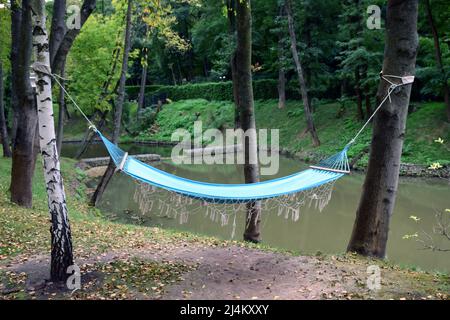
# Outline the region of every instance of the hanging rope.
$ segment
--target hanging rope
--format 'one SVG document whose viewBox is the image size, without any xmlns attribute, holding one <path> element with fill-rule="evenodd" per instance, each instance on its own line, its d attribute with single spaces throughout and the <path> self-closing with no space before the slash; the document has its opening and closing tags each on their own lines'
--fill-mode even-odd
<svg viewBox="0 0 450 320">
<path fill-rule="evenodd" d="M 47 65 L 43 63 L 39 62 L 35 62 L 31 65 L 31 69 L 35 72 L 45 74 L 52 78 L 59 86 L 69 98 L 72 102 L 89 124 L 89 128 L 95 131 L 96 132 L 97 131 L 96 127 L 78 105 L 74 99 L 72 97 L 66 90 L 64 87 L 57 78 L 59 78 L 63 80 L 67 80 L 57 75 L 52 73 L 50 67 Z M 30 78 L 33 84 L 34 79 L 34 75 L 30 75 Z"/>
<path fill-rule="evenodd" d="M 79 111 L 85 119 L 86 119 L 90 126 L 88 127 L 94 131 L 97 131 L 96 127 L 82 110 L 75 101 L 72 97 L 66 90 L 64 87 L 58 80 L 54 74 L 50 74 L 51 76 L 64 92 L 74 105 Z"/>
<path fill-rule="evenodd" d="M 33 70 L 47 74 L 57 83 L 84 117 L 94 131 L 100 136 L 116 166 L 124 173 L 141 182 L 143 192 L 135 193 L 135 200 L 138 200 L 141 211 L 151 210 L 154 205 L 158 205 L 157 211 L 168 216 L 172 213 L 180 218 L 180 222 L 185 222 L 188 214 L 194 210 L 201 210 L 207 203 L 206 212 L 213 220 L 220 220 L 222 225 L 227 224 L 229 219 L 228 209 L 230 204 L 235 215 L 233 221 L 233 231 L 235 228 L 236 210 L 246 210 L 247 203 L 261 200 L 268 205 L 274 205 L 278 211 L 278 215 L 283 215 L 287 218 L 291 216 L 294 221 L 298 220 L 300 213 L 300 207 L 308 203 L 322 210 L 331 198 L 334 182 L 351 171 L 347 156 L 347 150 L 355 141 L 387 100 L 391 101 L 391 95 L 397 87 L 413 83 L 415 77 L 409 76 L 402 77 L 381 74 L 381 78 L 389 83 L 386 95 L 369 118 L 342 151 L 318 163 L 318 165 L 286 177 L 250 184 L 217 184 L 191 180 L 168 173 L 153 167 L 134 158 L 104 137 L 58 80 L 56 75 L 52 74 L 47 66 L 35 65 Z M 160 199 L 156 199 L 151 192 L 161 188 L 169 192 L 169 196 L 164 196 Z M 203 205 L 193 206 L 194 199 L 200 201 Z"/>
<path fill-rule="evenodd" d="M 389 83 L 390 85 L 388 88 L 386 95 L 372 114 L 353 138 L 349 142 L 346 146 L 347 149 L 355 141 L 371 121 L 375 115 L 381 108 L 388 98 L 391 103 L 391 93 L 398 87 L 414 83 L 414 76 L 406 76 L 400 77 L 402 76 L 388 75 L 384 75 L 382 71 L 380 73 L 381 78 Z M 393 78 L 400 79 L 402 83 L 395 83 L 388 79 Z"/>
</svg>

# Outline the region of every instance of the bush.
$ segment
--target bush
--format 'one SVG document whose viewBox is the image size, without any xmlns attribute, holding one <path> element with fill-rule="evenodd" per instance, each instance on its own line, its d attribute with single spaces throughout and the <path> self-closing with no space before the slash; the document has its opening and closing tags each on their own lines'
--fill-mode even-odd
<svg viewBox="0 0 450 320">
<path fill-rule="evenodd" d="M 131 86 L 126 86 L 126 92 L 129 99 L 130 100 L 137 100 L 139 95 L 140 87 L 139 85 L 133 85 Z M 164 86 L 160 85 L 149 85 L 147 86 L 146 87 L 146 93 L 151 92 L 153 92 Z"/>
<path fill-rule="evenodd" d="M 129 101 L 124 102 L 124 103 L 122 115 L 123 121 L 126 123 L 131 122 L 133 121 L 131 120 L 136 118 L 137 108 L 137 103 L 135 102 Z"/>
<path fill-rule="evenodd" d="M 168 98 L 175 101 L 191 99 L 205 99 L 209 101 L 233 101 L 233 95 L 232 84 L 231 80 L 226 82 L 216 82 L 198 83 L 175 86 L 156 86 L 154 85 L 146 87 L 146 100 L 151 101 L 150 96 L 159 94 L 166 93 Z M 259 100 L 278 99 L 277 80 L 271 79 L 263 79 L 253 81 L 254 100 Z M 295 87 L 296 86 L 288 86 L 286 94 L 289 99 L 299 99 L 299 95 Z M 139 86 L 127 86 L 127 93 L 131 99 L 136 99 L 139 91 Z"/>
<path fill-rule="evenodd" d="M 159 130 L 153 134 L 146 131 L 141 132 L 140 138 L 147 139 L 165 141 L 170 141 L 174 131 L 181 128 L 188 130 L 192 135 L 195 121 L 202 121 L 203 130 L 214 128 L 220 129 L 233 128 L 234 106 L 231 102 L 223 101 L 208 101 L 204 99 L 196 99 L 192 100 L 183 100 L 164 105 L 157 116 L 156 123 Z M 152 108 L 147 108 L 144 110 L 149 110 Z"/>
</svg>

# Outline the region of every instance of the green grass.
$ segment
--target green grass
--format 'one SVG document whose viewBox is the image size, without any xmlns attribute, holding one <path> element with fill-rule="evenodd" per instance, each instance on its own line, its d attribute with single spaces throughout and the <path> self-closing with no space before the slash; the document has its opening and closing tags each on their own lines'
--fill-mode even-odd
<svg viewBox="0 0 450 320">
<path fill-rule="evenodd" d="M 292 153 L 297 153 L 306 160 L 310 157 L 320 157 L 332 154 L 342 149 L 361 127 L 363 122 L 357 119 L 355 114 L 356 108 L 353 102 L 349 101 L 338 118 L 338 112 L 341 106 L 336 103 L 317 104 L 314 119 L 321 142 L 321 146 L 317 148 L 312 147 L 310 134 L 302 134 L 306 127 L 302 104 L 298 101 L 288 101 L 285 109 L 278 109 L 276 100 L 255 101 L 256 122 L 258 128 L 280 129 L 280 146 Z M 443 103 L 429 102 L 417 105 L 417 110 L 408 116 L 406 136 L 403 151 L 402 162 L 426 165 L 436 162 L 443 164 L 450 164 L 450 127 L 445 118 L 445 107 Z M 233 120 L 234 112 L 232 103 L 220 101 L 209 101 L 201 99 L 194 99 L 175 102 L 165 106 L 158 116 L 156 122 L 159 129 L 156 133 L 142 132 L 137 138 L 143 140 L 155 140 L 170 141 L 172 133 L 178 128 L 184 128 L 192 133 L 194 120 L 203 120 L 203 129 L 213 128 L 224 129 L 233 127 Z M 370 145 L 371 131 L 370 125 L 361 135 L 349 151 L 349 158 L 359 154 Z M 367 154 L 360 159 L 358 165 L 367 165 L 368 158 Z M 445 142 L 441 144 L 434 141 L 438 138 L 442 138 Z"/>
<path fill-rule="evenodd" d="M 0 162 L 0 260 L 8 259 L 19 254 L 26 254 L 40 252 L 48 252 L 50 244 L 49 221 L 46 192 L 42 170 L 39 165 L 41 163 L 38 158 L 33 183 L 33 207 L 28 209 L 14 204 L 9 201 L 9 187 L 11 160 L 2 158 Z M 119 238 L 130 246 L 142 244 L 150 235 L 150 230 L 140 229 L 135 226 L 114 224 L 106 220 L 100 211 L 87 205 L 84 185 L 77 180 L 82 178 L 82 174 L 74 168 L 74 161 L 70 159 L 63 159 L 61 166 L 65 183 L 68 208 L 74 237 L 75 251 L 81 256 L 121 247 Z M 132 233 L 136 236 L 133 241 Z"/>
<path fill-rule="evenodd" d="M 202 99 L 195 99 L 191 100 L 186 100 L 165 105 L 158 115 L 157 122 L 159 129 L 158 133 L 150 134 L 147 132 L 142 132 L 139 138 L 146 139 L 150 136 L 154 140 L 170 141 L 172 133 L 179 128 L 185 129 L 192 133 L 194 128 L 194 121 L 202 121 L 204 130 L 211 128 L 215 128 L 222 129 L 231 127 L 234 112 L 229 102 L 225 101 L 209 101 Z"/>
<path fill-rule="evenodd" d="M 68 158 L 61 158 L 61 168 L 65 186 L 66 197 L 71 224 L 75 256 L 83 257 L 118 249 L 137 248 L 154 244 L 196 243 L 211 246 L 241 245 L 270 251 L 287 252 L 281 249 L 271 248 L 261 244 L 257 245 L 241 242 L 220 240 L 216 238 L 189 233 L 114 222 L 108 220 L 108 214 L 87 205 L 86 187 L 83 182 L 86 177 L 84 172 L 74 167 L 76 161 Z M 11 169 L 11 159 L 0 157 L 0 262 L 9 260 L 15 256 L 42 253 L 49 253 L 50 247 L 49 217 L 46 192 L 40 158 L 36 163 L 35 175 L 33 181 L 33 208 L 24 208 L 10 202 L 9 188 Z"/>
</svg>

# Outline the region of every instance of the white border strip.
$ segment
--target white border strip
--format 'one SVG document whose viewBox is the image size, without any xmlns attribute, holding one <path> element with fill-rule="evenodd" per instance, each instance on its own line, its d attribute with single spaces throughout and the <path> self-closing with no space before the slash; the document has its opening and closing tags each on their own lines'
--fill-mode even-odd
<svg viewBox="0 0 450 320">
<path fill-rule="evenodd" d="M 128 152 L 125 152 L 125 154 L 120 164 L 117 168 L 119 171 L 122 171 L 128 156 Z"/>
</svg>

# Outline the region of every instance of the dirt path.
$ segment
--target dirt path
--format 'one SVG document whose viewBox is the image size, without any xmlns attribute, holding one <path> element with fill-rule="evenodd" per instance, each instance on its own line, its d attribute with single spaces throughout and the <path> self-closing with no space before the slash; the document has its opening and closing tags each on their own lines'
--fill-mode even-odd
<svg viewBox="0 0 450 320">
<path fill-rule="evenodd" d="M 401 299 L 448 299 L 448 292 L 434 290 L 431 294 L 430 285 L 437 285 L 434 275 L 416 274 L 409 271 L 399 270 L 381 263 L 381 290 L 374 291 L 367 288 L 367 267 L 370 262 L 352 257 L 322 257 L 294 256 L 238 246 L 211 246 L 199 244 L 144 247 L 134 250 L 111 252 L 77 261 L 78 265 L 89 266 L 120 261 L 138 260 L 154 263 L 182 263 L 192 268 L 183 272 L 176 280 L 150 288 L 156 292 L 149 295 L 145 293 L 150 285 L 144 284 L 146 290 L 130 290 L 118 297 L 129 299 L 272 299 L 368 299 L 388 298 Z M 71 298 L 66 289 L 56 288 L 42 280 L 48 277 L 49 256 L 35 256 L 22 261 L 18 261 L 0 267 L 0 271 L 7 272 L 17 276 L 23 285 L 22 293 L 32 293 L 33 297 L 40 299 L 53 298 Z M 88 290 L 94 290 L 102 285 L 108 275 L 108 270 L 91 269 L 82 274 L 82 285 L 97 283 Z M 3 288 L 3 298 L 7 298 L 15 289 Z M 90 298 L 104 298 L 100 295 L 94 295 Z M 116 298 L 115 293 L 105 298 Z M 135 279 L 138 275 L 134 274 L 131 278 Z"/>
</svg>

